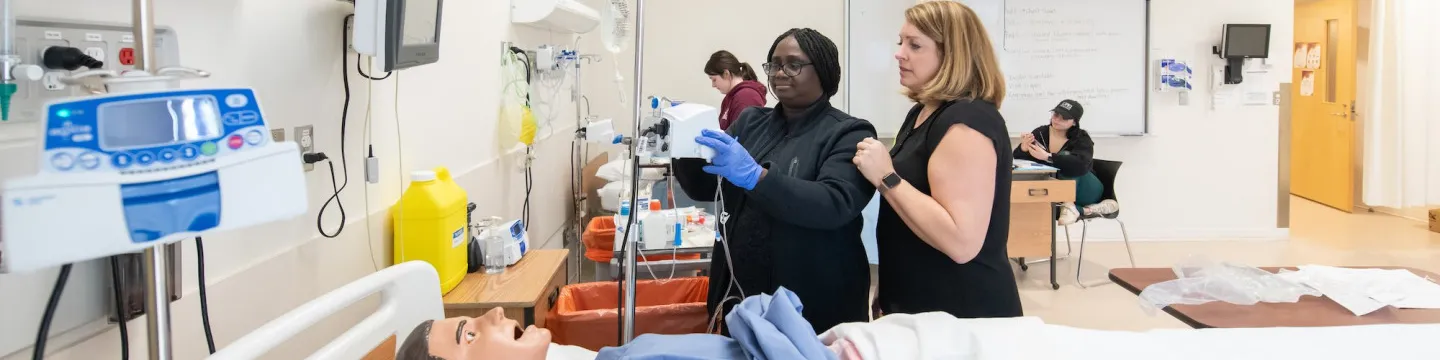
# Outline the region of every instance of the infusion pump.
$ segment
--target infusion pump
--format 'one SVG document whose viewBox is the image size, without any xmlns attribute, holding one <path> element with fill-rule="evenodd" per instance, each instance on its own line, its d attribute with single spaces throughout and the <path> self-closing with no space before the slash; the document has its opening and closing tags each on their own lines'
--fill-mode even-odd
<svg viewBox="0 0 1440 360">
<path fill-rule="evenodd" d="M 306 212 L 308 202 L 298 147 L 293 143 L 272 141 L 258 101 L 252 89 L 232 88 L 127 93 L 61 100 L 47 104 L 39 145 L 39 173 L 4 182 L 0 222 L 0 246 L 5 272 L 18 272 L 132 252 L 197 236 L 203 232 L 227 230 L 299 216 Z"/>
</svg>

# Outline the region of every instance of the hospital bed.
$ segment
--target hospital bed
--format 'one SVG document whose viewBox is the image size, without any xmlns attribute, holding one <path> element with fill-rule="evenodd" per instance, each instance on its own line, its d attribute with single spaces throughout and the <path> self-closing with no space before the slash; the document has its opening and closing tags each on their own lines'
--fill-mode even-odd
<svg viewBox="0 0 1440 360">
<path fill-rule="evenodd" d="M 1209 329 L 1171 329 L 1140 332 L 1100 331 L 1045 324 L 1039 318 L 965 319 L 931 317 L 906 322 L 918 334 L 907 338 L 893 338 L 901 333 L 879 325 L 866 330 L 885 343 L 916 341 L 919 348 L 936 347 L 939 354 L 961 354 L 960 359 L 1069 359 L 1092 360 L 1157 359 L 1440 359 L 1440 348 L 1432 344 L 1440 335 L 1440 324 L 1416 325 L 1388 325 L 1318 328 Z M 444 317 L 437 272 L 424 262 L 409 262 L 387 268 L 344 286 L 299 307 L 266 324 L 217 352 L 211 359 L 256 359 L 336 312 L 378 293 L 381 299 L 377 310 L 306 358 L 311 359 L 393 359 L 397 345 L 421 322 Z M 596 353 L 579 348 L 552 344 L 548 360 L 593 359 Z"/>
</svg>

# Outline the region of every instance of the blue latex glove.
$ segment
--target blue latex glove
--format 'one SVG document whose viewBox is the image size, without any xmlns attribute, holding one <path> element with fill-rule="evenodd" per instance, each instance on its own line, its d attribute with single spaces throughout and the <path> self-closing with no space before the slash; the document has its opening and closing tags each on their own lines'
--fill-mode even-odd
<svg viewBox="0 0 1440 360">
<path fill-rule="evenodd" d="M 702 136 L 695 138 L 696 143 L 715 149 L 715 154 L 708 165 L 702 168 L 707 173 L 722 176 L 733 184 L 746 190 L 753 190 L 762 172 L 762 168 L 751 156 L 748 151 L 733 138 L 726 133 L 707 129 L 702 131 Z"/>
</svg>

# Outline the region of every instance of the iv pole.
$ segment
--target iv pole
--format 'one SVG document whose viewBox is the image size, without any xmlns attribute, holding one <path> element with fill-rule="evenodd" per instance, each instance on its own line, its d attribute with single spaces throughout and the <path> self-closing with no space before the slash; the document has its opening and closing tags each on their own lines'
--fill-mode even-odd
<svg viewBox="0 0 1440 360">
<path fill-rule="evenodd" d="M 633 133 L 629 149 L 632 162 L 632 169 L 631 174 L 636 177 L 636 183 L 641 175 L 640 170 L 640 158 L 637 152 L 637 143 L 641 125 L 642 114 L 641 95 L 643 79 L 643 56 L 645 37 L 644 4 L 646 0 L 636 0 L 635 22 L 636 26 L 635 38 L 636 44 L 634 52 L 634 69 L 633 80 L 634 84 L 632 101 L 634 114 Z M 623 328 L 621 344 L 629 343 L 634 337 L 634 316 L 636 308 L 635 300 L 636 292 L 636 257 L 638 253 L 636 238 L 627 236 L 624 240 L 626 242 L 622 269 L 625 276 L 622 320 Z M 638 195 L 638 187 L 631 189 L 630 203 L 634 206 L 640 206 L 636 202 Z M 626 225 L 626 231 L 632 231 L 636 216 L 630 216 Z"/>
<path fill-rule="evenodd" d="M 147 320 L 149 357 L 153 360 L 171 360 L 172 348 L 170 326 L 170 303 L 167 289 L 165 245 L 158 245 L 142 251 L 143 273 L 145 288 L 145 310 L 148 315 Z M 133 0 L 132 9 L 134 36 L 136 43 L 136 67 L 150 74 L 158 74 L 160 68 L 154 52 L 155 30 L 152 0 Z M 119 318 L 124 321 L 124 315 Z"/>
</svg>

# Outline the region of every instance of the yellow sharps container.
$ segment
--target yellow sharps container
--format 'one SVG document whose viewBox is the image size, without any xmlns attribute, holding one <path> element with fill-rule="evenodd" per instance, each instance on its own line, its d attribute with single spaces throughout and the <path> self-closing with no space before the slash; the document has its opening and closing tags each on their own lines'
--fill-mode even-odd
<svg viewBox="0 0 1440 360">
<path fill-rule="evenodd" d="M 469 239 L 467 217 L 468 196 L 465 191 L 454 182 L 446 168 L 438 167 L 432 171 L 424 170 L 411 172 L 411 182 L 396 205 L 391 208 L 394 232 L 394 260 L 396 264 L 416 260 L 426 261 L 435 267 L 440 277 L 442 295 L 447 293 L 460 283 L 466 273 L 468 262 L 467 252 Z"/>
</svg>

